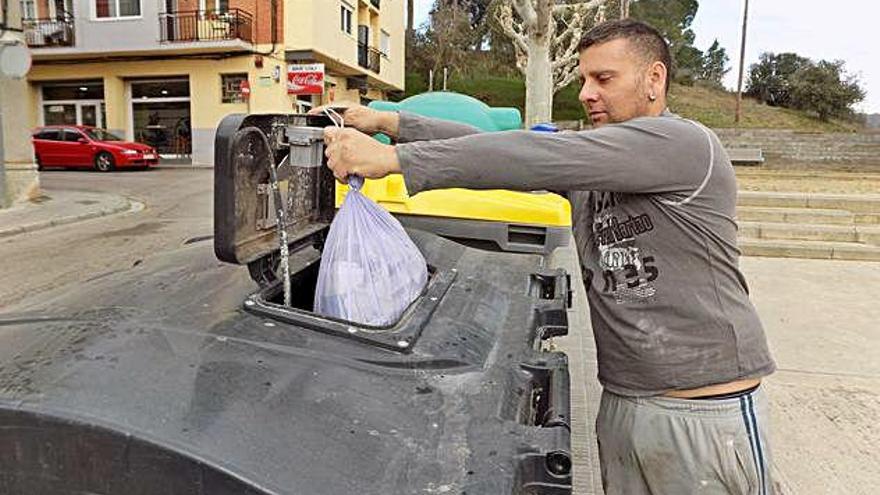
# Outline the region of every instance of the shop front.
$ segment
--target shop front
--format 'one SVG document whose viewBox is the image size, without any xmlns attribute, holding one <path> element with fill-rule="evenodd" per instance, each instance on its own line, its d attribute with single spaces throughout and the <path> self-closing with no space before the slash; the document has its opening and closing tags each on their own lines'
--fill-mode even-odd
<svg viewBox="0 0 880 495">
<path fill-rule="evenodd" d="M 81 125 L 97 127 L 103 127 L 106 120 L 105 115 L 104 86 L 102 80 L 87 80 L 70 82 L 46 83 L 41 86 L 41 98 L 40 125 Z"/>
<path fill-rule="evenodd" d="M 190 102 L 190 89 L 188 77 L 167 78 L 129 81 L 130 101 L 131 129 L 135 140 L 149 145 L 157 149 L 163 158 L 184 159 L 192 155 L 192 124 Z"/>
</svg>

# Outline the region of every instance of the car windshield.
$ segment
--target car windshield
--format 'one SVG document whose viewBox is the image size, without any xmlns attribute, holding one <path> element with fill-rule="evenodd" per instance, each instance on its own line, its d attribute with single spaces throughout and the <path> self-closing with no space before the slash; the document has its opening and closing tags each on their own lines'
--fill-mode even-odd
<svg viewBox="0 0 880 495">
<path fill-rule="evenodd" d="M 122 139 L 107 131 L 103 129 L 84 129 L 84 131 L 92 140 L 99 141 L 122 141 Z"/>
</svg>

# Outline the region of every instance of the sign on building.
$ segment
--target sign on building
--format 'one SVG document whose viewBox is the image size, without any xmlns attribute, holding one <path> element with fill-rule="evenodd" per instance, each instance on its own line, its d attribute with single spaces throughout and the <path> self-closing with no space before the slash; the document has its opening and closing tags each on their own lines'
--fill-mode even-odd
<svg viewBox="0 0 880 495">
<path fill-rule="evenodd" d="M 324 88 L 324 79 L 325 71 L 324 64 L 292 64 L 288 66 L 288 94 L 303 95 L 319 95 L 323 94 Z"/>
</svg>

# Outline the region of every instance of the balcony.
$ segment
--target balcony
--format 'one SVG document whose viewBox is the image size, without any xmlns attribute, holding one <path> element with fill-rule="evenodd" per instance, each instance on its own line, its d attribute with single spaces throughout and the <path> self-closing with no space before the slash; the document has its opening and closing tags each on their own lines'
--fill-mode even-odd
<svg viewBox="0 0 880 495">
<path fill-rule="evenodd" d="M 253 16 L 249 13 L 239 9 L 231 9 L 222 12 L 207 10 L 179 11 L 159 13 L 160 42 L 192 42 L 207 41 L 242 40 L 250 43 L 254 43 L 254 27 Z"/>
<path fill-rule="evenodd" d="M 358 64 L 362 67 L 367 69 L 377 74 L 380 73 L 381 66 L 380 64 L 382 55 L 380 51 L 363 43 L 358 43 Z"/>
<path fill-rule="evenodd" d="M 32 48 L 61 47 L 69 47 L 74 45 L 75 40 L 74 35 L 75 31 L 74 24 L 74 18 L 70 13 L 62 12 L 55 18 L 25 19 L 22 20 L 24 35 L 27 45 Z"/>
</svg>

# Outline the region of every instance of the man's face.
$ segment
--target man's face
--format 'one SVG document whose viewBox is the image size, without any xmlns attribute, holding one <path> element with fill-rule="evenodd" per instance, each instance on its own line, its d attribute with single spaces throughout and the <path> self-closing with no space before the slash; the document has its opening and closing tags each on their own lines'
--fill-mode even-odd
<svg viewBox="0 0 880 495">
<path fill-rule="evenodd" d="M 593 45 L 579 53 L 579 70 L 582 83 L 579 99 L 590 117 L 594 126 L 623 122 L 637 117 L 649 115 L 650 103 L 649 96 L 651 89 L 647 80 L 648 64 L 631 49 L 627 39 L 615 39 L 610 41 Z"/>
</svg>

